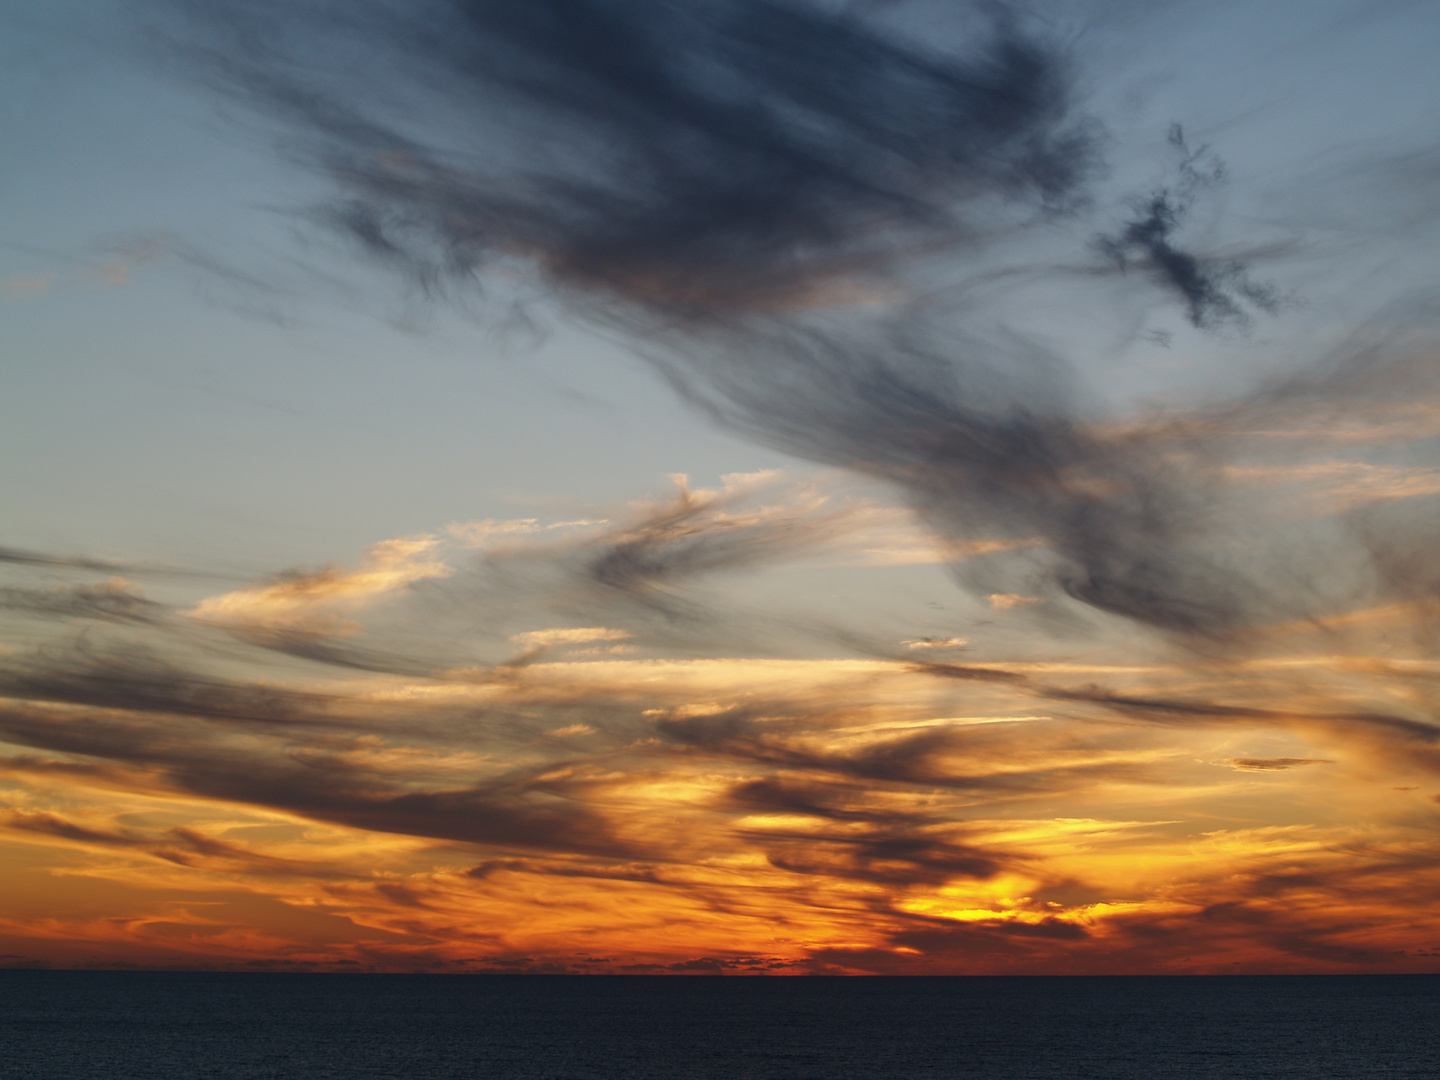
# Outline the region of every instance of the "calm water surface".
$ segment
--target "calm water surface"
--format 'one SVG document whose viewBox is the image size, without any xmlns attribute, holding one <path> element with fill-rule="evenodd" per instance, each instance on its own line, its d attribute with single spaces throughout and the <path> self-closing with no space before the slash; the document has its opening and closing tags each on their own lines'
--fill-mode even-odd
<svg viewBox="0 0 1440 1080">
<path fill-rule="evenodd" d="M 0 972 L 0 1078 L 19 1080 L 270 1080 L 345 1078 L 532 1080 L 1022 1080 L 1182 1080 L 1186 1078 L 1369 1080 L 1385 1077 L 1440 1079 L 1440 976 L 1129 978 L 721 978 Z"/>
</svg>

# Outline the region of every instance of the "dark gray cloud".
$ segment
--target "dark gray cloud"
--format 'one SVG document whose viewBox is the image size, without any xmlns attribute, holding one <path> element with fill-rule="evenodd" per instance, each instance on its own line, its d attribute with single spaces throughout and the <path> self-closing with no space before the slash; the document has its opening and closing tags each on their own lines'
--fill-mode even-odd
<svg viewBox="0 0 1440 1080">
<path fill-rule="evenodd" d="M 913 882 L 941 883 L 958 878 L 991 878 L 1010 862 L 1004 854 L 962 841 L 936 828 L 942 823 L 926 812 L 893 810 L 867 804 L 864 792 L 854 785 L 819 779 L 812 773 L 745 782 L 733 788 L 729 795 L 737 807 L 753 812 L 783 813 L 817 819 L 812 828 L 751 828 L 740 833 L 763 850 L 771 865 L 798 873 L 890 884 Z"/>
<path fill-rule="evenodd" d="M 49 836 L 84 845 L 138 850 L 163 861 L 190 868 L 202 867 L 262 877 L 287 877 L 321 881 L 337 876 L 337 869 L 322 862 L 298 860 L 271 855 L 182 826 L 148 833 L 133 829 L 104 830 L 83 826 L 51 813 L 13 810 L 6 816 L 0 814 L 0 824 L 18 831 Z"/>
<path fill-rule="evenodd" d="M 86 844 L 127 847 L 142 844 L 144 839 L 135 836 L 87 828 L 50 813 L 30 813 L 22 811 L 11 811 L 4 823 L 8 828 L 51 836 Z"/>
<path fill-rule="evenodd" d="M 722 422 L 800 456 L 869 473 L 899 485 L 931 524 L 947 536 L 994 535 L 1043 539 L 1053 559 L 1043 572 L 1066 593 L 1085 604 L 1167 629 L 1219 635 L 1244 620 L 1260 597 L 1246 576 L 1216 560 L 1207 516 L 1216 508 L 1217 461 L 1202 440 L 1174 439 L 1174 433 L 1149 432 L 1128 438 L 1104 437 L 1042 398 L 1027 404 L 1025 386 L 1043 374 L 1023 357 L 999 357 L 983 342 L 954 341 L 955 353 L 948 355 L 897 324 L 874 336 L 842 338 L 801 328 L 728 342 L 723 359 L 707 358 L 701 367 L 671 366 L 673 381 Z M 999 403 L 969 396 L 967 372 L 983 385 L 986 370 L 996 359 L 1014 362 L 1004 375 L 1010 400 Z"/>
<path fill-rule="evenodd" d="M 798 456 L 879 476 L 903 489 L 935 528 L 951 536 L 984 532 L 1043 539 L 1051 556 L 1038 575 L 1079 603 L 1171 631 L 1220 637 L 1273 610 L 1258 577 L 1212 549 L 1218 455 L 1197 440 L 1101 437 L 1081 418 L 1065 388 L 1067 363 L 1014 332 L 981 332 L 926 300 L 925 268 L 941 256 L 964 263 L 1003 237 L 1033 232 L 1082 203 L 1098 167 L 1099 126 L 1073 100 L 1074 57 L 1042 22 L 1006 5 L 957 3 L 931 15 L 928 36 L 883 13 L 804 0 L 549 0 L 520 7 L 483 0 L 438 0 L 400 5 L 377 1 L 355 5 L 170 3 L 158 6 L 160 34 L 191 74 L 259 111 L 288 154 L 333 178 L 341 193 L 318 216 L 424 287 L 463 296 L 488 289 L 486 269 L 526 266 L 577 311 L 625 332 L 681 394 L 720 423 Z M 1275 297 L 1237 262 L 1187 252 L 1176 235 L 1195 202 L 1224 176 L 1209 148 L 1191 149 L 1175 129 L 1178 180 L 1135 201 L 1135 219 L 1098 243 L 1105 259 L 1139 267 L 1178 296 L 1197 327 L 1244 321 L 1243 304 L 1271 310 Z M 630 590 L 654 588 L 677 559 L 704 563 L 704 554 L 671 544 L 664 559 L 649 538 L 636 536 L 591 565 L 596 580 Z M 1077 235 L 1070 261 L 1093 256 L 1095 242 Z"/>
<path fill-rule="evenodd" d="M 806 811 L 843 821 L 837 797 L 847 790 L 853 802 L 862 790 L 881 790 L 886 785 L 966 792 L 995 800 L 1041 792 L 1072 792 L 1107 778 L 1143 784 L 1148 778 L 1144 768 L 1112 762 L 1099 764 L 1083 760 L 1088 746 L 1082 737 L 1032 734 L 1026 746 L 1016 746 L 1014 733 L 986 725 L 945 725 L 906 730 L 868 740 L 859 749 L 818 748 L 805 734 L 817 727 L 844 730 L 843 723 L 853 718 L 840 709 L 829 714 L 799 702 L 766 701 L 762 708 L 739 708 L 701 716 L 658 719 L 656 729 L 682 749 L 788 771 L 827 782 L 836 801 L 828 811 L 819 804 Z M 738 789 L 734 798 L 787 799 L 814 797 L 823 787 L 766 784 Z M 773 721 L 772 711 L 796 716 L 798 731 Z M 895 824 L 867 809 L 863 815 L 879 824 Z"/>
<path fill-rule="evenodd" d="M 161 24 L 198 76 L 261 107 L 285 125 L 288 150 L 336 177 L 346 194 L 321 214 L 374 255 L 433 287 L 505 257 L 530 257 L 553 280 L 687 318 L 787 305 L 826 283 L 991 225 L 963 212 L 999 195 L 1041 207 L 1062 204 L 1092 164 L 1088 135 L 1067 118 L 1065 65 L 1057 50 L 1020 28 L 1018 16 L 984 5 L 956 4 L 946 16 L 971 30 L 965 50 L 934 50 L 846 9 L 806 0 L 546 0 L 518 6 L 493 0 L 429 0 L 400 4 L 374 0 L 363 4 L 173 3 L 161 7 L 188 20 Z"/>
<path fill-rule="evenodd" d="M 1245 771 L 1282 771 L 1305 765 L 1331 763 L 1329 759 L 1303 758 L 1236 758 L 1228 759 L 1227 763 L 1233 767 Z"/>
<path fill-rule="evenodd" d="M 39 552 L 5 547 L 0 547 L 0 566 L 7 564 L 16 567 L 60 571 L 87 571 L 129 576 L 189 578 L 215 580 L 235 580 L 235 575 L 178 567 L 90 557 Z"/>
<path fill-rule="evenodd" d="M 73 645 L 50 648 L 37 654 L 7 657 L 0 665 L 0 694 L 14 698 L 257 725 L 323 724 L 325 710 L 339 700 L 323 694 L 291 690 L 207 675 L 143 646 L 96 650 L 80 638 Z"/>
<path fill-rule="evenodd" d="M 1229 323 L 1248 325 L 1250 319 L 1241 301 L 1271 314 L 1280 306 L 1275 288 L 1252 280 L 1244 263 L 1237 260 L 1206 260 L 1175 245 L 1175 237 L 1198 198 L 1207 189 L 1226 182 L 1225 165 L 1208 146 L 1189 147 L 1179 124 L 1171 128 L 1170 143 L 1179 156 L 1175 187 L 1162 187 L 1133 202 L 1135 217 L 1116 234 L 1101 237 L 1097 242 L 1100 250 L 1123 270 L 1136 263 L 1183 300 L 1189 322 L 1197 328 L 1210 329 Z"/>
<path fill-rule="evenodd" d="M 28 566 L 67 569 L 79 569 L 106 572 L 118 572 L 126 568 L 121 563 L 97 559 L 68 556 L 61 556 L 9 548 L 0 548 L 0 563 L 7 563 Z"/>
<path fill-rule="evenodd" d="M 165 610 L 164 606 L 121 584 L 107 583 L 44 588 L 0 587 L 0 609 L 37 616 L 115 621 L 156 622 Z"/>
<path fill-rule="evenodd" d="M 98 757 L 139 769 L 130 779 L 136 787 L 157 787 L 204 797 L 275 808 L 357 828 L 505 848 L 617 855 L 632 855 L 628 845 L 615 839 L 603 816 L 580 800 L 564 798 L 564 786 L 537 778 L 545 769 L 522 770 L 473 785 L 417 790 L 383 768 L 358 763 L 344 753 L 345 746 L 318 738 L 266 741 L 242 749 L 235 732 L 196 733 L 181 720 L 98 712 L 58 714 L 24 704 L 0 709 L 0 740 L 47 751 Z"/>
</svg>

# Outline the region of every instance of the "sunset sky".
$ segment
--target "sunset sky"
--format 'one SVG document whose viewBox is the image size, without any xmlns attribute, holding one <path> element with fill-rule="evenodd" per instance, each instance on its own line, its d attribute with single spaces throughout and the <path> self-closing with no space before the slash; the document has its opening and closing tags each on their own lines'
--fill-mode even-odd
<svg viewBox="0 0 1440 1080">
<path fill-rule="evenodd" d="M 1440 64 L 1440 9 L 1428 2 L 863 2 L 855 0 L 61 0 L 0 6 L 0 966 L 309 970 L 980 974 L 1440 971 Z"/>
</svg>

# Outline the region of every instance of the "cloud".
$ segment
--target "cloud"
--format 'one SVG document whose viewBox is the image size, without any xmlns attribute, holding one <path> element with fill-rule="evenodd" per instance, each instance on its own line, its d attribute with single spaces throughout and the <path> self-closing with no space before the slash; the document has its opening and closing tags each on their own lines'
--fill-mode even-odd
<svg viewBox="0 0 1440 1080">
<path fill-rule="evenodd" d="M 1011 593 L 997 594 L 986 596 L 991 607 L 997 610 L 1005 610 L 1037 604 L 1042 602 L 1041 598 Z"/>
<path fill-rule="evenodd" d="M 585 724 L 581 724 L 577 723 L 552 730 L 549 734 L 556 737 L 565 737 L 594 734 L 595 729 Z"/>
<path fill-rule="evenodd" d="M 586 557 L 583 573 L 599 586 L 637 598 L 661 598 L 672 584 L 708 573 L 771 564 L 788 555 L 802 554 L 852 526 L 843 510 L 829 508 L 823 494 L 799 492 L 795 502 L 740 508 L 756 486 L 741 479 L 732 480 L 723 490 L 690 490 L 681 477 L 681 486 L 673 503 L 656 505 L 630 528 L 608 531 Z"/>
<path fill-rule="evenodd" d="M 526 647 L 547 647 L 557 644 L 570 644 L 622 640 L 631 636 L 629 631 L 600 627 L 586 628 L 556 628 L 526 632 L 511 636 L 511 641 Z"/>
<path fill-rule="evenodd" d="M 83 827 L 49 813 L 29 813 L 22 811 L 12 811 L 4 823 L 8 828 L 51 836 L 86 844 L 133 846 L 143 842 L 137 838 Z"/>
<path fill-rule="evenodd" d="M 1208 643 L 1239 641 L 1279 617 L 1319 617 L 1340 599 L 1295 566 L 1373 557 L 1345 537 L 1318 551 L 1261 498 L 1230 483 L 1246 470 L 1274 468 L 1280 443 L 1257 447 L 1255 431 L 1348 415 L 1417 398 L 1394 363 L 1397 351 L 1368 333 L 1293 378 L 1118 426 L 1085 383 L 1078 364 L 1032 328 L 1052 287 L 1079 293 L 1101 280 L 1121 318 L 1129 295 L 1159 284 L 1199 329 L 1248 325 L 1251 310 L 1284 314 L 1278 288 L 1251 278 L 1246 260 L 1299 258 L 1304 246 L 1273 224 L 1220 255 L 1192 218 L 1233 179 L 1215 150 L 1170 127 L 1168 181 L 1127 197 L 1106 186 L 1098 152 L 1129 145 L 1075 89 L 1103 75 L 1084 71 L 1087 9 L 1050 23 L 1015 5 L 957 5 L 944 24 L 896 5 L 839 8 L 813 0 L 642 0 L 546 0 L 519 12 L 501 3 L 220 4 L 179 0 L 156 7 L 154 30 L 181 72 L 248 108 L 293 162 L 331 179 L 336 196 L 311 216 L 422 291 L 466 302 L 528 295 L 622 338 L 708 419 L 778 450 L 893 484 L 937 536 L 928 556 L 956 561 L 956 579 L 982 596 L 1035 596 L 1052 626 L 1101 614 Z M 622 536 L 587 568 L 594 582 L 665 607 L 668 576 L 706 571 L 783 542 L 779 533 L 686 539 L 699 505 Z M 1118 197 L 1132 217 L 1117 228 L 1096 227 Z M 1423 471 L 1395 483 L 1418 498 L 1427 489 Z M 913 554 L 879 546 L 875 562 L 911 562 Z M 1400 559 L 1372 556 L 1397 574 Z"/>
<path fill-rule="evenodd" d="M 167 716 L 233 722 L 245 725 L 322 724 L 328 708 L 343 703 L 343 697 L 306 690 L 296 690 L 238 677 L 217 676 L 190 666 L 182 648 L 167 656 L 169 642 L 161 635 L 149 642 L 102 647 L 82 633 L 66 643 L 0 657 L 0 694 L 21 701 L 38 701 Z"/>
<path fill-rule="evenodd" d="M 181 646 L 162 667 L 133 653 L 116 665 L 79 651 L 11 657 L 0 741 L 32 750 L 0 762 L 6 782 L 26 784 L 32 802 L 8 820 L 15 834 L 90 851 L 90 873 L 150 882 L 161 864 L 179 887 L 237 887 L 340 913 L 397 937 L 382 955 L 330 950 L 323 958 L 444 970 L 479 951 L 496 964 L 574 966 L 581 939 L 566 928 L 576 921 L 614 957 L 596 969 L 771 955 L 755 944 L 786 935 L 778 962 L 803 970 L 948 971 L 961 962 L 988 970 L 1042 970 L 1061 962 L 1087 970 L 1185 970 L 1183 957 L 1209 948 L 1216 964 L 1375 967 L 1384 951 L 1364 936 L 1390 915 L 1394 874 L 1417 883 L 1429 870 L 1402 868 L 1403 830 L 1390 853 L 1354 859 L 1335 830 L 1221 832 L 1199 840 L 1185 819 L 1227 804 L 1209 781 L 1189 774 L 1207 731 L 1266 730 L 1293 739 L 1331 739 L 1325 751 L 1233 763 L 1363 762 L 1372 744 L 1388 743 L 1414 767 L 1424 730 L 1378 718 L 1303 716 L 1294 710 L 1057 686 L 1053 667 L 917 664 L 914 659 L 830 661 L 586 659 L 413 678 L 356 674 L 327 692 L 210 676 L 181 666 L 199 658 Z M 1164 821 L 1074 820 L 1076 804 L 1122 805 L 1130 798 Z M 1190 682 L 1186 668 L 1153 667 L 1137 674 L 1076 667 L 1075 678 Z M 315 839 L 274 841 L 275 824 L 235 827 L 252 813 Z M 172 642 L 153 624 L 124 622 L 112 631 Z M 211 941 L 202 956 L 255 956 L 248 946 Z M 1040 715 L 1015 708 L 1040 699 L 1084 712 Z M 177 825 L 157 808 L 186 805 L 200 823 Z M 70 921 L 53 933 L 92 941 L 99 932 Z M 1281 901 L 1303 911 L 1282 924 L 1263 913 Z M 81 814 L 43 807 L 45 798 L 89 804 Z M 934 709 L 945 688 L 970 714 Z M 1278 853 L 1310 878 L 1273 872 Z M 404 600 L 424 612 L 431 597 L 407 592 Z M 458 574 L 434 585 L 461 588 Z M 137 924 L 126 940 L 148 940 Z"/>
<path fill-rule="evenodd" d="M 1231 758 L 1226 762 L 1233 768 L 1240 771 L 1282 771 L 1305 765 L 1333 763 L 1330 759 L 1299 758 Z"/>
<path fill-rule="evenodd" d="M 926 638 L 906 640 L 901 643 L 909 650 L 956 649 L 964 648 L 968 643 L 967 639 L 958 637 L 941 639 L 933 638 Z"/>
<path fill-rule="evenodd" d="M 352 633 L 357 625 L 344 619 L 338 612 L 350 610 L 418 581 L 451 575 L 453 568 L 441 561 L 428 557 L 438 544 L 435 536 L 399 538 L 376 545 L 367 552 L 364 567 L 350 572 L 334 566 L 311 572 L 293 572 L 253 586 L 204 600 L 188 614 L 200 620 L 246 628 L 292 630 L 324 634 Z"/>
<path fill-rule="evenodd" d="M 105 584 L 71 586 L 57 585 L 46 588 L 0 587 L 0 609 L 40 616 L 146 622 L 157 621 L 164 610 L 163 605 L 146 598 L 121 578 L 113 578 Z"/>
<path fill-rule="evenodd" d="M 121 569 L 121 564 L 115 562 L 98 559 L 38 553 L 0 547 L 0 562 L 26 566 L 42 566 L 62 568 L 107 571 L 115 571 Z"/>
<path fill-rule="evenodd" d="M 1229 322 L 1248 324 L 1248 316 L 1238 301 L 1243 300 L 1264 311 L 1273 313 L 1279 304 L 1274 288 L 1251 281 L 1243 263 L 1234 260 L 1222 263 L 1206 262 L 1174 246 L 1171 240 L 1202 191 L 1225 182 L 1225 166 L 1207 145 L 1192 149 L 1186 142 L 1181 125 L 1172 125 L 1168 140 L 1179 156 L 1177 187 L 1160 189 L 1135 202 L 1136 217 L 1116 235 L 1100 237 L 1098 247 L 1124 271 L 1137 254 L 1154 277 L 1184 299 L 1190 323 L 1199 328 L 1211 328 Z"/>
<path fill-rule="evenodd" d="M 445 528 L 444 535 L 469 548 L 486 549 L 502 545 L 517 538 L 561 530 L 569 531 L 603 527 L 609 523 L 603 519 L 578 519 L 573 521 L 542 523 L 537 518 L 504 520 L 486 519 L 482 521 L 453 523 Z"/>
<path fill-rule="evenodd" d="M 190 22 L 165 26 L 197 76 L 258 106 L 300 139 L 291 146 L 305 160 L 342 178 L 347 193 L 321 215 L 372 253 L 431 287 L 519 254 L 554 282 L 689 317 L 737 309 L 782 309 L 967 229 L 962 209 L 997 193 L 1035 202 L 1061 200 L 1089 164 L 1085 136 L 1065 123 L 1065 71 L 1055 49 L 978 7 L 964 16 L 975 32 L 965 56 L 926 49 L 863 18 L 816 4 L 710 0 L 698 5 L 645 0 L 638 5 L 591 0 L 551 0 L 520 12 L 502 4 L 323 5 L 303 13 L 284 5 L 169 5 Z M 405 97 L 429 101 L 440 124 L 423 133 L 398 127 L 388 106 Z M 488 142 L 484 153 L 452 138 L 465 127 Z M 569 147 L 563 162 L 547 151 L 558 138 Z M 382 74 L 380 81 L 353 78 L 358 69 Z"/>
</svg>

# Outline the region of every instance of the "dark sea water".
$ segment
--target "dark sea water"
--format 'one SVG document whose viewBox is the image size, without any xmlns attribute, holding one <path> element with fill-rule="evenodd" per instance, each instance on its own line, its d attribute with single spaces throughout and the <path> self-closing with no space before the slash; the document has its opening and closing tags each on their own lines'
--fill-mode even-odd
<svg viewBox="0 0 1440 1080">
<path fill-rule="evenodd" d="M 86 1080 L 395 1078 L 399 1080 L 454 1078 L 617 1080 L 907 1080 L 911 1078 L 1167 1080 L 1173 1078 L 1364 1080 L 1381 1077 L 1440 1078 L 1440 976 L 925 978 L 745 978 L 18 972 L 0 972 L 0 1076 L 8 1080 Z"/>
</svg>

